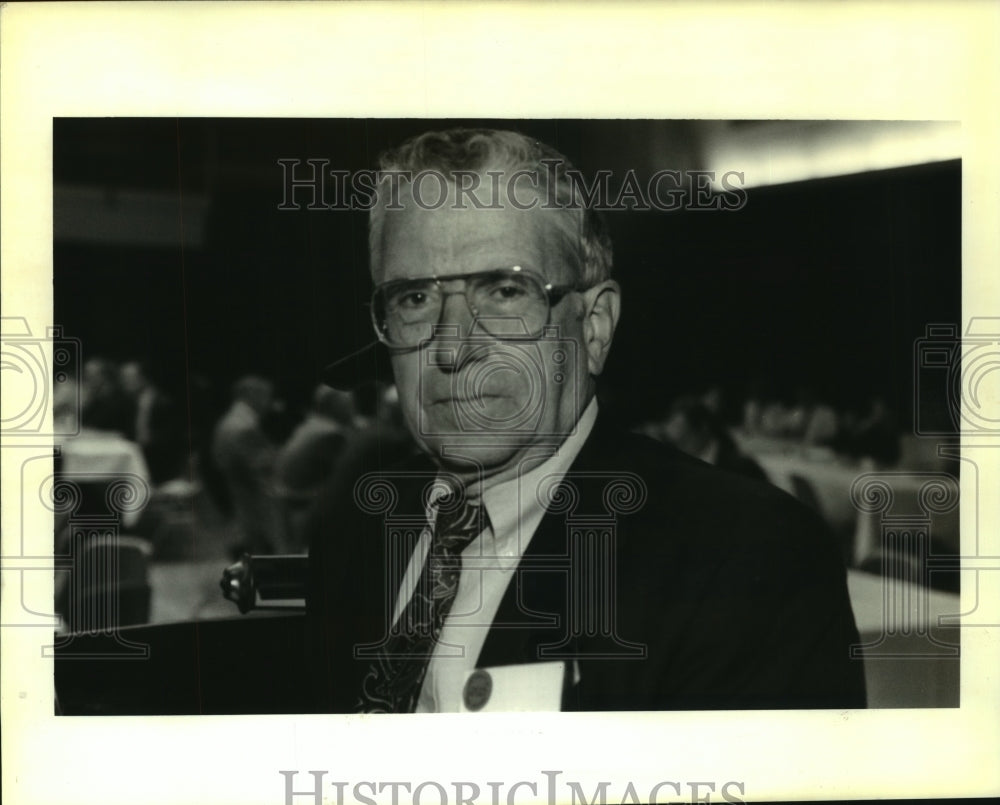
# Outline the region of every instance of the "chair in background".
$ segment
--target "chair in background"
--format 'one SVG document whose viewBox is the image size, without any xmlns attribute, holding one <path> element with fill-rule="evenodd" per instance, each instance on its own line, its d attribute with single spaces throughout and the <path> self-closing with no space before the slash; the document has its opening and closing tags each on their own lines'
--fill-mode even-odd
<svg viewBox="0 0 1000 805">
<path fill-rule="evenodd" d="M 158 561 L 190 559 L 198 555 L 200 548 L 198 544 L 198 514 L 203 488 L 198 484 L 175 478 L 161 485 L 154 490 L 135 531 L 149 539 L 153 545 L 154 557 Z"/>
<path fill-rule="evenodd" d="M 55 554 L 64 570 L 56 574 L 56 608 L 69 632 L 113 632 L 120 626 L 147 622 L 150 610 L 151 588 L 149 581 L 149 561 L 153 548 L 148 540 L 122 534 L 136 519 L 147 499 L 148 489 L 144 479 L 138 476 L 98 473 L 80 474 L 56 473 L 51 489 L 52 508 L 56 516 Z"/>
<path fill-rule="evenodd" d="M 72 562 L 66 593 L 64 616 L 69 632 L 115 631 L 118 627 L 147 623 L 149 619 L 152 588 L 149 582 L 149 561 L 153 548 L 147 540 L 127 536 L 85 533 L 78 530 L 73 536 L 71 551 Z"/>
</svg>

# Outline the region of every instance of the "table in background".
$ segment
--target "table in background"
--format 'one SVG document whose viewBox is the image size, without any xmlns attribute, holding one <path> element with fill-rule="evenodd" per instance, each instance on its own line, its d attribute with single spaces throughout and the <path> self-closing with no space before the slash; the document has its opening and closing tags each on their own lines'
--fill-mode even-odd
<svg viewBox="0 0 1000 805">
<path fill-rule="evenodd" d="M 869 708 L 908 707 L 959 707 L 960 671 L 958 617 L 961 611 L 959 595 L 855 570 L 848 570 L 848 587 L 852 606 L 860 635 L 865 668 Z"/>
</svg>

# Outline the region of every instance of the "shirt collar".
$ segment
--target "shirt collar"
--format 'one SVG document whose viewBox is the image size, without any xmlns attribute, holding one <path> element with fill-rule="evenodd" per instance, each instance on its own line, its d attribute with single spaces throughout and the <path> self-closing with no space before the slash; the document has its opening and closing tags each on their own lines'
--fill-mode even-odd
<svg viewBox="0 0 1000 805">
<path fill-rule="evenodd" d="M 492 535 L 486 535 L 494 544 L 483 546 L 484 553 L 491 553 L 496 556 L 521 556 L 545 511 L 545 490 L 551 489 L 569 470 L 592 431 L 597 415 L 597 398 L 590 402 L 578 421 L 575 430 L 558 446 L 541 448 L 525 460 L 517 477 L 484 489 L 481 496 L 492 526 Z"/>
</svg>

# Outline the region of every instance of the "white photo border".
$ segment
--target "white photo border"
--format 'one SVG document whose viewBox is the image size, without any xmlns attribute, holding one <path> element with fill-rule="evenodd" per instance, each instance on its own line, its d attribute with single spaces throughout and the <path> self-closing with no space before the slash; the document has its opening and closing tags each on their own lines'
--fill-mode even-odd
<svg viewBox="0 0 1000 805">
<path fill-rule="evenodd" d="M 620 117 L 639 118 L 960 120 L 963 126 L 963 322 L 999 311 L 1000 199 L 997 29 L 1000 13 L 991 3 L 680 3 L 476 4 L 468 3 L 97 3 L 9 4 L 0 9 L 0 138 L 3 316 L 23 316 L 37 333 L 52 325 L 52 119 L 77 116 L 288 117 Z M 324 716 L 82 719 L 52 716 L 52 668 L 39 649 L 52 640 L 47 629 L 3 628 L 3 795 L 15 803 L 284 803 L 284 770 L 299 770 L 297 789 L 309 788 L 308 770 L 328 770 L 327 781 L 488 782 L 532 781 L 545 802 L 544 770 L 558 770 L 590 795 L 600 781 L 614 781 L 609 796 L 632 782 L 641 799 L 659 781 L 715 781 L 741 781 L 740 798 L 750 800 L 970 796 L 1000 793 L 1000 682 L 996 659 L 1000 625 L 962 631 L 962 707 L 950 710 L 813 712 L 412 716 L 401 720 Z M 51 516 L 6 505 L 2 510 L 5 591 L 19 556 L 51 553 Z M 963 501 L 980 495 L 980 553 L 1000 557 L 997 498 L 967 484 L 996 482 L 999 463 L 985 447 L 976 456 L 979 473 L 962 473 Z M 979 573 L 979 605 L 997 607 L 1000 572 Z M 13 458 L 6 442 L 2 451 L 4 500 L 17 477 L 6 472 Z M 23 514 L 33 543 L 16 546 Z M 4 622 L 19 602 L 3 596 Z M 972 608 L 975 592 L 963 588 L 963 609 Z M 516 801 L 535 799 L 523 786 Z"/>
</svg>

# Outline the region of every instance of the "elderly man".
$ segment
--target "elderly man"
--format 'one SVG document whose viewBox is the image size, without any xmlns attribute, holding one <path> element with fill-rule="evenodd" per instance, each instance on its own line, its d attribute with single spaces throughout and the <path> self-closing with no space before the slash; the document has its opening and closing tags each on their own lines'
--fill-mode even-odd
<svg viewBox="0 0 1000 805">
<path fill-rule="evenodd" d="M 656 442 L 619 431 L 599 413 L 594 390 L 609 353 L 620 313 L 620 288 L 610 275 L 613 252 L 601 218 L 579 198 L 566 159 L 544 145 L 512 132 L 456 130 L 422 135 L 384 157 L 369 233 L 376 349 L 387 352 L 408 426 L 422 451 L 422 459 L 364 475 L 332 498 L 315 520 L 308 602 L 319 708 L 336 712 L 436 712 L 514 710 L 618 710 L 864 707 L 863 668 L 848 652 L 857 637 L 837 548 L 814 515 L 774 488 L 718 471 Z M 377 366 L 377 358 L 355 357 L 332 367 L 331 382 L 344 382 L 344 373 Z"/>
</svg>

